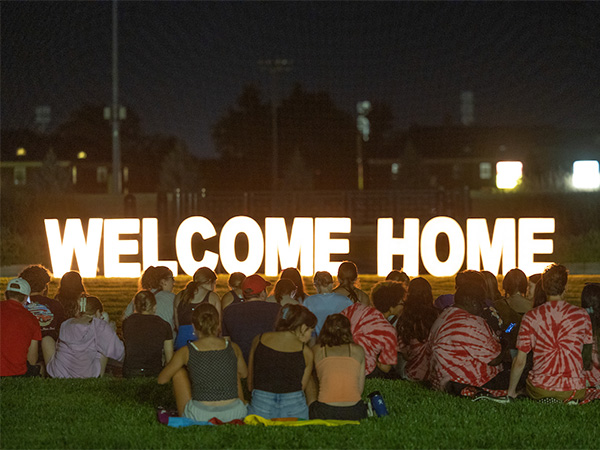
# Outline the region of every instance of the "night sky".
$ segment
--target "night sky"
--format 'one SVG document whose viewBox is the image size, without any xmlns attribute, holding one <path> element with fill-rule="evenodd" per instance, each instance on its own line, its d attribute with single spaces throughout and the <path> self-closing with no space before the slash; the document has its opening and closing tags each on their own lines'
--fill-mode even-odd
<svg viewBox="0 0 600 450">
<path fill-rule="evenodd" d="M 524 2 L 515 3 L 405 2 L 141 2 L 119 2 L 120 76 L 120 101 L 140 114 L 144 133 L 171 133 L 185 140 L 193 153 L 204 158 L 215 155 L 210 133 L 211 126 L 232 105 L 246 83 L 259 83 L 267 99 L 271 88 L 268 74 L 260 70 L 257 60 L 283 57 L 294 60 L 293 70 L 281 77 L 281 95 L 286 96 L 294 83 L 301 82 L 307 89 L 329 91 L 338 105 L 353 114 L 357 100 L 386 101 L 392 106 L 398 129 L 414 124 L 440 125 L 449 114 L 457 123 L 460 118 L 460 91 L 473 90 L 475 102 L 475 123 L 482 125 L 552 125 L 571 128 L 600 127 L 600 3 Z M 53 127 L 63 121 L 71 110 L 86 102 L 111 104 L 111 2 L 1 2 L 1 127 L 32 127 L 35 105 L 51 105 Z"/>
</svg>

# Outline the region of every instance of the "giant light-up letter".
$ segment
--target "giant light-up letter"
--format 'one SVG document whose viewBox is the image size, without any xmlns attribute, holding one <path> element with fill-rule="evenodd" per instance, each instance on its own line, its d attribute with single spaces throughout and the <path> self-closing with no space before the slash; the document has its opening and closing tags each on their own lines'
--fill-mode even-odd
<svg viewBox="0 0 600 450">
<path fill-rule="evenodd" d="M 198 216 L 194 216 L 186 219 L 181 223 L 177 231 L 176 238 L 176 251 L 179 262 L 185 273 L 192 276 L 199 267 L 207 267 L 214 270 L 218 263 L 219 255 L 213 252 L 206 251 L 202 260 L 198 261 L 194 259 L 191 242 L 193 235 L 197 233 L 205 240 L 216 236 L 216 231 L 212 223 L 206 218 Z"/>
<path fill-rule="evenodd" d="M 50 255 L 53 272 L 54 277 L 60 278 L 67 272 L 71 270 L 71 266 L 74 252 L 76 257 L 80 273 L 82 277 L 96 277 L 102 235 L 103 219 L 99 218 L 90 218 L 88 224 L 87 240 L 84 234 L 81 219 L 67 219 L 65 224 L 64 235 L 64 239 L 61 239 L 58 219 L 46 219 L 44 220 Z"/>
<path fill-rule="evenodd" d="M 440 216 L 432 219 L 423 227 L 421 238 L 421 253 L 424 266 L 431 275 L 439 277 L 446 276 L 451 276 L 459 271 L 463 263 L 465 255 L 465 242 L 463 233 L 459 224 L 453 218 Z M 441 262 L 438 258 L 436 248 L 436 244 L 437 236 L 441 233 L 448 235 L 449 245 L 449 253 L 448 258 L 445 262 Z"/>
<path fill-rule="evenodd" d="M 173 274 L 177 274 L 178 270 L 178 266 L 177 261 L 160 261 L 158 255 L 158 220 L 155 218 L 142 218 L 142 239 L 143 271 L 150 266 L 165 266 L 169 268 Z"/>
<path fill-rule="evenodd" d="M 125 277 L 132 278 L 139 277 L 141 271 L 141 267 L 140 263 L 134 262 L 120 263 L 120 255 L 135 255 L 139 253 L 139 245 L 137 240 L 128 239 L 124 240 L 119 239 L 121 234 L 139 234 L 140 230 L 140 219 L 104 219 L 104 276 L 108 278 L 113 277 Z"/>
<path fill-rule="evenodd" d="M 413 218 L 404 218 L 404 238 L 393 238 L 393 230 L 394 224 L 392 218 L 379 218 L 377 224 L 377 272 L 379 276 L 385 276 L 393 269 L 393 255 L 403 255 L 403 271 L 410 276 L 419 276 L 419 219 Z"/>
<path fill-rule="evenodd" d="M 337 271 L 341 262 L 331 262 L 330 259 L 331 254 L 349 254 L 349 239 L 333 239 L 330 237 L 331 233 L 350 233 L 351 229 L 351 218 L 315 218 L 315 234 L 314 238 L 315 248 L 315 271 L 327 271 L 333 274 L 337 273 Z"/>
<path fill-rule="evenodd" d="M 525 272 L 528 276 L 542 271 L 550 263 L 546 262 L 534 262 L 534 254 L 551 254 L 553 251 L 553 239 L 534 239 L 534 233 L 554 233 L 555 229 L 555 218 L 521 218 L 519 221 L 519 237 L 518 241 L 519 255 L 519 262 L 518 267 Z"/>
<path fill-rule="evenodd" d="M 279 260 L 281 263 L 281 268 L 297 267 L 300 259 L 299 269 L 302 276 L 313 276 L 313 219 L 306 217 L 296 217 L 293 222 L 290 239 L 288 240 L 285 218 L 265 218 L 265 276 L 277 276 L 279 269 Z"/>
<path fill-rule="evenodd" d="M 502 259 L 502 273 L 505 274 L 510 270 L 516 266 L 516 223 L 515 219 L 509 218 L 500 218 L 496 220 L 493 233 L 493 237 L 490 244 L 488 227 L 486 219 L 482 218 L 475 218 L 471 219 L 467 219 L 467 269 L 480 271 L 480 262 L 483 261 L 483 269 L 497 274 L 500 264 L 500 259 Z"/>
<path fill-rule="evenodd" d="M 249 275 L 257 272 L 262 262 L 264 254 L 264 242 L 262 230 L 256 221 L 249 217 L 243 216 L 237 216 L 228 220 L 222 228 L 219 242 L 220 246 L 220 253 L 221 261 L 225 270 L 229 273 L 236 272 L 241 272 Z M 248 253 L 247 257 L 244 261 L 240 261 L 237 257 L 235 249 L 235 243 L 237 235 L 241 233 L 246 234 L 248 241 Z"/>
</svg>

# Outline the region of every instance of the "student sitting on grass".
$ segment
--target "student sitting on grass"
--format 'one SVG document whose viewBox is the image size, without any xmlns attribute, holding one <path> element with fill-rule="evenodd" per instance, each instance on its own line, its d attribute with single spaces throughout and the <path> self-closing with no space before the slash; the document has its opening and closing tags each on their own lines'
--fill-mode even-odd
<svg viewBox="0 0 600 450">
<path fill-rule="evenodd" d="M 592 323 L 592 329 L 594 338 L 592 355 L 591 360 L 591 368 L 588 364 L 588 370 L 584 370 L 584 375 L 586 379 L 587 387 L 595 387 L 600 388 L 600 304 L 600 283 L 587 283 L 583 289 L 581 296 L 581 306 L 585 308 L 589 315 Z"/>
<path fill-rule="evenodd" d="M 64 322 L 61 327 L 55 354 L 47 365 L 47 373 L 53 378 L 95 378 L 103 375 L 106 367 L 107 359 L 111 358 L 120 361 L 124 356 L 124 346 L 115 331 L 116 327 L 114 322 L 108 322 L 108 315 L 103 313 L 103 306 L 98 298 L 90 296 L 82 296 L 79 301 L 79 310 L 75 317 Z"/>
<path fill-rule="evenodd" d="M 307 296 L 304 285 L 303 279 L 298 269 L 294 267 L 290 267 L 283 270 L 280 275 L 278 281 L 285 280 L 289 280 L 293 282 L 296 287 L 296 293 L 294 297 L 298 304 L 303 304 L 304 300 Z M 270 303 L 276 303 L 275 293 L 274 288 L 267 298 L 266 301 Z"/>
<path fill-rule="evenodd" d="M 174 332 L 174 301 L 175 295 L 173 294 L 174 278 L 172 271 L 167 266 L 149 266 L 143 273 L 138 282 L 138 291 L 149 290 L 154 294 L 156 302 L 156 315 L 168 323 Z M 122 315 L 124 320 L 134 313 L 134 301 L 133 298 Z"/>
<path fill-rule="evenodd" d="M 87 292 L 80 274 L 75 271 L 69 271 L 63 275 L 60 281 L 57 294 L 55 298 L 57 300 L 62 304 L 66 319 L 75 317 L 79 310 L 79 300 L 82 295 L 87 295 Z"/>
<path fill-rule="evenodd" d="M 163 367 L 163 350 L 165 363 L 169 362 L 173 355 L 173 333 L 170 325 L 160 317 L 156 315 L 157 303 L 154 294 L 148 290 L 140 290 L 133 299 L 135 312 L 124 320 L 122 325 L 123 337 L 125 345 L 125 357 L 123 365 L 123 376 L 127 378 L 134 377 L 157 377 Z"/>
<path fill-rule="evenodd" d="M 438 315 L 438 311 L 433 304 L 432 288 L 428 281 L 421 276 L 410 281 L 408 288 L 408 293 L 403 309 L 396 326 L 398 333 L 398 343 L 399 351 L 406 364 L 401 374 L 402 378 L 418 381 L 427 379 L 431 354 L 431 350 L 427 342 L 430 330 Z"/>
<path fill-rule="evenodd" d="M 317 344 L 312 348 L 319 385 L 318 400 L 311 403 L 309 407 L 309 418 L 317 419 L 359 420 L 367 417 L 367 406 L 361 399 L 364 386 L 365 374 L 365 355 L 362 347 L 354 343 L 349 320 L 343 314 L 334 314 L 327 317 L 320 333 Z"/>
<path fill-rule="evenodd" d="M 300 303 L 295 298 L 297 291 L 297 286 L 291 280 L 287 279 L 280 279 L 276 284 L 274 290 L 274 295 L 276 302 L 282 306 L 286 305 L 291 304 L 299 305 Z"/>
<path fill-rule="evenodd" d="M 248 388 L 252 394 L 252 400 L 248 410 L 249 414 L 255 414 L 268 419 L 286 417 L 308 419 L 308 408 L 304 391 L 308 384 L 313 368 L 313 353 L 307 345 L 317 322 L 317 317 L 302 305 L 288 305 L 281 308 L 274 331 L 258 335 L 253 341 L 249 358 Z"/>
<path fill-rule="evenodd" d="M 224 294 L 221 300 L 221 310 L 225 309 L 225 308 L 231 304 L 241 303 L 244 301 L 243 296 L 242 283 L 246 277 L 243 273 L 239 272 L 234 272 L 230 274 L 228 281 L 228 285 L 231 290 Z"/>
<path fill-rule="evenodd" d="M 318 322 L 315 329 L 316 334 L 318 335 L 327 317 L 332 314 L 338 313 L 354 303 L 347 297 L 333 292 L 333 277 L 328 271 L 317 271 L 312 279 L 317 293 L 306 298 L 304 304 L 309 310 L 317 316 Z"/>
<path fill-rule="evenodd" d="M 334 290 L 334 292 L 347 297 L 355 303 L 360 303 L 366 306 L 370 306 L 370 302 L 369 295 L 355 286 L 358 278 L 358 273 L 356 265 L 350 261 L 344 261 L 339 265 L 337 277 L 338 285 Z"/>
<path fill-rule="evenodd" d="M 585 309 L 577 307 L 563 300 L 568 278 L 568 270 L 563 265 L 553 264 L 546 268 L 542 274 L 542 287 L 547 296 L 547 302 L 526 313 L 522 319 L 516 346 L 518 352 L 513 361 L 508 395 L 514 398 L 517 394 L 517 386 L 524 369 L 528 352 L 533 352 L 533 366 L 526 380 L 527 395 L 536 400 L 549 399 L 565 401 L 582 399 L 585 395 L 586 380 L 583 371 L 585 365 L 583 356 L 591 357 L 593 340 L 591 320 Z"/>
<path fill-rule="evenodd" d="M 460 395 L 464 387 L 477 387 L 488 391 L 506 391 L 509 380 L 508 371 L 502 371 L 500 366 L 491 364 L 501 352 L 500 342 L 482 317 L 485 303 L 485 291 L 481 285 L 468 282 L 458 288 L 454 296 L 454 305 L 444 309 L 433 325 L 429 337 L 429 344 L 432 350 L 429 379 L 434 389 L 448 392 L 455 395 Z M 493 394 L 506 395 L 504 392 Z"/>
<path fill-rule="evenodd" d="M 243 394 L 240 379 L 247 377 L 247 367 L 239 347 L 234 343 L 220 337 L 220 318 L 217 310 L 211 303 L 202 303 L 196 307 L 192 314 L 193 325 L 198 339 L 179 349 L 158 376 L 158 384 L 164 384 L 173 379 L 173 387 L 179 415 L 198 421 L 207 421 L 214 417 L 226 422 L 245 417 L 248 409 L 243 401 Z"/>
<path fill-rule="evenodd" d="M 393 315 L 397 315 L 401 313 L 406 292 L 403 284 L 399 282 L 385 281 L 377 284 L 372 290 L 371 295 L 373 306 L 366 306 L 361 303 L 354 303 L 340 313 L 347 317 L 350 321 L 354 341 L 362 346 L 365 351 L 365 373 L 368 378 L 396 378 L 397 374 L 391 369 L 396 365 L 398 348 L 396 329 L 389 323 L 388 318 Z"/>
<path fill-rule="evenodd" d="M 221 315 L 221 307 L 220 298 L 214 291 L 216 285 L 217 277 L 214 271 L 206 267 L 202 267 L 195 272 L 192 280 L 187 284 L 185 289 L 176 296 L 174 302 L 174 322 L 177 329 L 177 334 L 175 342 L 175 351 L 183 347 L 188 343 L 197 339 L 192 322 L 192 313 L 197 306 L 204 303 L 211 303 Z"/>
</svg>

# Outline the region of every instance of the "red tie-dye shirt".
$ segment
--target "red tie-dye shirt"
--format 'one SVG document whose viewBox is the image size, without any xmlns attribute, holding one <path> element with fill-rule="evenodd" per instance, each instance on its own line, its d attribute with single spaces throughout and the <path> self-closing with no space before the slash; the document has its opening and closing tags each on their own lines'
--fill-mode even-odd
<svg viewBox="0 0 600 450">
<path fill-rule="evenodd" d="M 585 387 L 582 353 L 583 345 L 593 343 L 591 320 L 585 310 L 563 301 L 549 301 L 525 314 L 522 320 L 516 345 L 517 349 L 525 353 L 533 350 L 533 367 L 529 374 L 529 380 L 533 386 L 552 391 L 563 391 L 578 390 Z"/>
<path fill-rule="evenodd" d="M 355 303 L 342 311 L 341 314 L 345 315 L 350 321 L 353 338 L 355 342 L 363 347 L 365 351 L 365 374 L 369 374 L 375 369 L 377 359 L 381 364 L 388 365 L 395 365 L 397 362 L 397 335 L 396 330 L 387 320 L 380 311 L 375 308 L 358 303 Z"/>
<path fill-rule="evenodd" d="M 398 341 L 399 351 L 405 356 L 406 360 L 405 372 L 409 379 L 421 381 L 427 378 L 431 356 L 431 349 L 427 340 L 421 342 L 414 338 L 413 337 L 407 345 L 399 336 Z"/>
<path fill-rule="evenodd" d="M 482 386 L 496 376 L 500 371 L 500 367 L 487 365 L 501 352 L 501 345 L 483 318 L 473 315 L 462 309 L 454 307 L 449 307 L 442 312 L 432 327 L 429 338 L 429 344 L 431 348 L 431 356 L 429 378 L 434 389 L 443 390 L 448 381 L 452 381 L 473 386 Z"/>
</svg>

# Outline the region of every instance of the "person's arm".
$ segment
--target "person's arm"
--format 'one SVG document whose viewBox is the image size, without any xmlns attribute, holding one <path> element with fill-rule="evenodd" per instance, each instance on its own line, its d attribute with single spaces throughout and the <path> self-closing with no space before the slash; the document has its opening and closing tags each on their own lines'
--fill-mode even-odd
<svg viewBox="0 0 600 450">
<path fill-rule="evenodd" d="M 173 356 L 174 352 L 174 346 L 173 339 L 169 339 L 171 340 L 165 340 L 163 346 L 165 358 L 165 363 L 167 363 L 168 364 L 171 360 Z"/>
<path fill-rule="evenodd" d="M 510 379 L 508 391 L 508 397 L 516 397 L 516 388 L 519 381 L 523 372 L 526 362 L 527 354 L 520 350 L 518 350 L 517 356 L 514 358 L 511 369 L 510 375 Z"/>
<path fill-rule="evenodd" d="M 182 292 L 180 292 L 174 297 L 173 304 L 173 322 L 175 330 L 178 330 L 179 326 L 178 321 L 178 306 L 181 300 L 181 296 Z"/>
<path fill-rule="evenodd" d="M 371 302 L 368 293 L 367 295 L 364 291 L 360 290 L 357 289 L 356 291 L 358 295 L 359 301 L 361 303 L 365 305 L 366 306 L 371 306 Z"/>
<path fill-rule="evenodd" d="M 134 305 L 133 298 L 130 303 L 127 306 L 122 315 L 121 319 L 122 321 L 134 313 Z"/>
<path fill-rule="evenodd" d="M 359 386 L 359 391 L 362 393 L 364 389 L 365 377 L 365 355 L 363 347 L 354 343 L 353 348 L 353 352 L 356 356 L 360 363 L 360 368 L 358 376 Z"/>
<path fill-rule="evenodd" d="M 247 386 L 249 391 L 252 392 L 253 388 L 253 377 L 254 361 L 255 351 L 260 339 L 261 335 L 257 335 L 253 340 L 249 356 L 248 365 L 248 369 Z"/>
<path fill-rule="evenodd" d="M 221 319 L 221 301 L 219 297 L 215 292 L 211 292 L 209 296 L 209 303 L 211 303 L 217 310 L 219 314 L 219 319 Z"/>
<path fill-rule="evenodd" d="M 221 300 L 221 311 L 231 304 L 233 301 L 233 295 L 230 293 L 232 292 L 228 292 L 226 293 L 225 293 Z"/>
<path fill-rule="evenodd" d="M 583 367 L 586 371 L 592 370 L 593 366 L 592 355 L 593 348 L 593 344 L 584 344 L 582 349 Z"/>
<path fill-rule="evenodd" d="M 241 380 L 243 378 L 247 378 L 248 374 L 248 369 L 241 350 L 238 345 L 230 341 L 230 344 L 233 348 L 236 355 L 237 361 L 237 383 L 238 397 L 242 402 L 247 403 L 247 402 L 244 396 L 244 392 L 242 387 Z"/>
<path fill-rule="evenodd" d="M 304 346 L 303 351 L 304 358 L 305 362 L 305 370 L 302 379 L 302 389 L 306 391 L 313 369 L 313 364 L 314 358 L 312 350 L 308 346 Z"/>
<path fill-rule="evenodd" d="M 184 346 L 177 351 L 170 360 L 169 362 L 163 369 L 158 376 L 158 380 L 157 380 L 159 384 L 165 384 L 170 381 L 177 372 L 183 367 L 187 364 L 189 356 L 189 350 L 187 346 Z"/>
<path fill-rule="evenodd" d="M 38 361 L 38 351 L 39 341 L 35 340 L 32 340 L 28 349 L 27 356 L 27 360 L 30 365 L 36 365 Z"/>
</svg>

